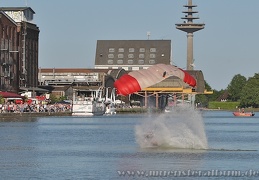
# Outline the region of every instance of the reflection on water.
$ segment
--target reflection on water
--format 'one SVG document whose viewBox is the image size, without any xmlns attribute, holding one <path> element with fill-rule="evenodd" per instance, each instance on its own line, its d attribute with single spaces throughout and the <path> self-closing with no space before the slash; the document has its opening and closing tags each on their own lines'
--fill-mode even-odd
<svg viewBox="0 0 259 180">
<path fill-rule="evenodd" d="M 155 120 L 161 120 L 161 115 L 155 114 L 151 116 L 146 114 L 137 114 L 96 117 L 40 117 L 30 121 L 0 122 L 0 171 L 2 179 L 111 179 L 123 179 L 118 174 L 118 170 L 135 171 L 166 170 L 170 171 L 177 170 L 210 170 L 214 169 L 223 170 L 241 170 L 243 171 L 256 168 L 259 164 L 259 146 L 258 142 L 259 134 L 259 118 L 255 117 L 249 118 L 237 118 L 233 117 L 231 112 L 215 111 L 208 112 L 206 110 L 202 115 L 207 142 L 208 150 L 177 148 L 177 149 L 167 146 L 148 148 L 141 148 L 137 141 L 135 127 L 142 127 L 149 119 L 152 124 Z M 167 132 L 172 135 L 173 131 L 182 130 L 180 126 L 176 127 L 166 124 Z M 136 179 L 134 178 L 125 177 L 125 179 Z M 196 125 L 194 120 L 192 128 Z M 144 177 L 139 179 L 148 179 Z"/>
</svg>

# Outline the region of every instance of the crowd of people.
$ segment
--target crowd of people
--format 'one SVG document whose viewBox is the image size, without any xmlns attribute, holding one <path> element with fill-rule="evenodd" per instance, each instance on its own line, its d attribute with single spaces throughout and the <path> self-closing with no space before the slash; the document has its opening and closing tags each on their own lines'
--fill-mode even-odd
<svg viewBox="0 0 259 180">
<path fill-rule="evenodd" d="M 32 112 L 70 112 L 71 110 L 71 105 L 69 104 L 59 104 L 61 103 L 55 104 L 31 104 L 25 103 L 17 104 L 13 102 L 6 102 L 8 103 L 0 104 L 0 113 L 15 113 Z"/>
</svg>

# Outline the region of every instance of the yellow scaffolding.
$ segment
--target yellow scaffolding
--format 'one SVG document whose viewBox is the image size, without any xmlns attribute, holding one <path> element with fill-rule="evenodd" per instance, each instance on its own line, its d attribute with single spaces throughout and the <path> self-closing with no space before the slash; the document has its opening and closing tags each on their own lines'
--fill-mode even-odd
<svg viewBox="0 0 259 180">
<path fill-rule="evenodd" d="M 145 107 L 147 107 L 147 100 L 149 96 L 151 96 L 155 95 L 156 99 L 156 108 L 158 108 L 158 98 L 159 94 L 163 93 L 164 94 L 172 94 L 170 93 L 178 94 L 182 94 L 182 99 L 184 99 L 184 96 L 187 94 L 195 95 L 198 94 L 213 94 L 213 91 L 208 91 L 205 89 L 203 93 L 199 93 L 195 92 L 192 88 L 174 87 L 147 87 L 149 88 L 145 88 L 141 91 L 134 93 L 143 96 L 145 99 Z"/>
</svg>

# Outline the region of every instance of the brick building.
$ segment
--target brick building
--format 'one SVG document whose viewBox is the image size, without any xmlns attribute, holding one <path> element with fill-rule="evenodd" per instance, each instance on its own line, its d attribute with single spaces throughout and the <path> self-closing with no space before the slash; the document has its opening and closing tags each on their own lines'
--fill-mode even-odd
<svg viewBox="0 0 259 180">
<path fill-rule="evenodd" d="M 8 91 L 19 92 L 20 89 L 31 87 L 37 87 L 38 83 L 38 53 L 39 29 L 36 24 L 33 23 L 33 15 L 36 13 L 29 7 L 0 7 L 0 42 L 1 40 L 0 59 L 1 64 L 0 71 L 0 91 Z"/>
</svg>

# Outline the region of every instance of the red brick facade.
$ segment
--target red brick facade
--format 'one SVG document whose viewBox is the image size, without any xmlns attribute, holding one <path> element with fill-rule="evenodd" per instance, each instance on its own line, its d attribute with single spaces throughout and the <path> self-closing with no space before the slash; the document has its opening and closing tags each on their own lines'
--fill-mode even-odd
<svg viewBox="0 0 259 180">
<path fill-rule="evenodd" d="M 17 10 L 14 8 L 2 8 L 2 11 L 0 11 L 0 48 L 0 91 L 6 91 L 19 92 L 19 87 L 37 87 L 38 83 L 38 49 L 39 29 L 36 25 L 26 21 L 17 22 L 9 16 L 6 12 L 10 11 L 14 12 Z M 34 13 L 30 8 L 21 8 L 16 11 L 30 11 Z"/>
</svg>

